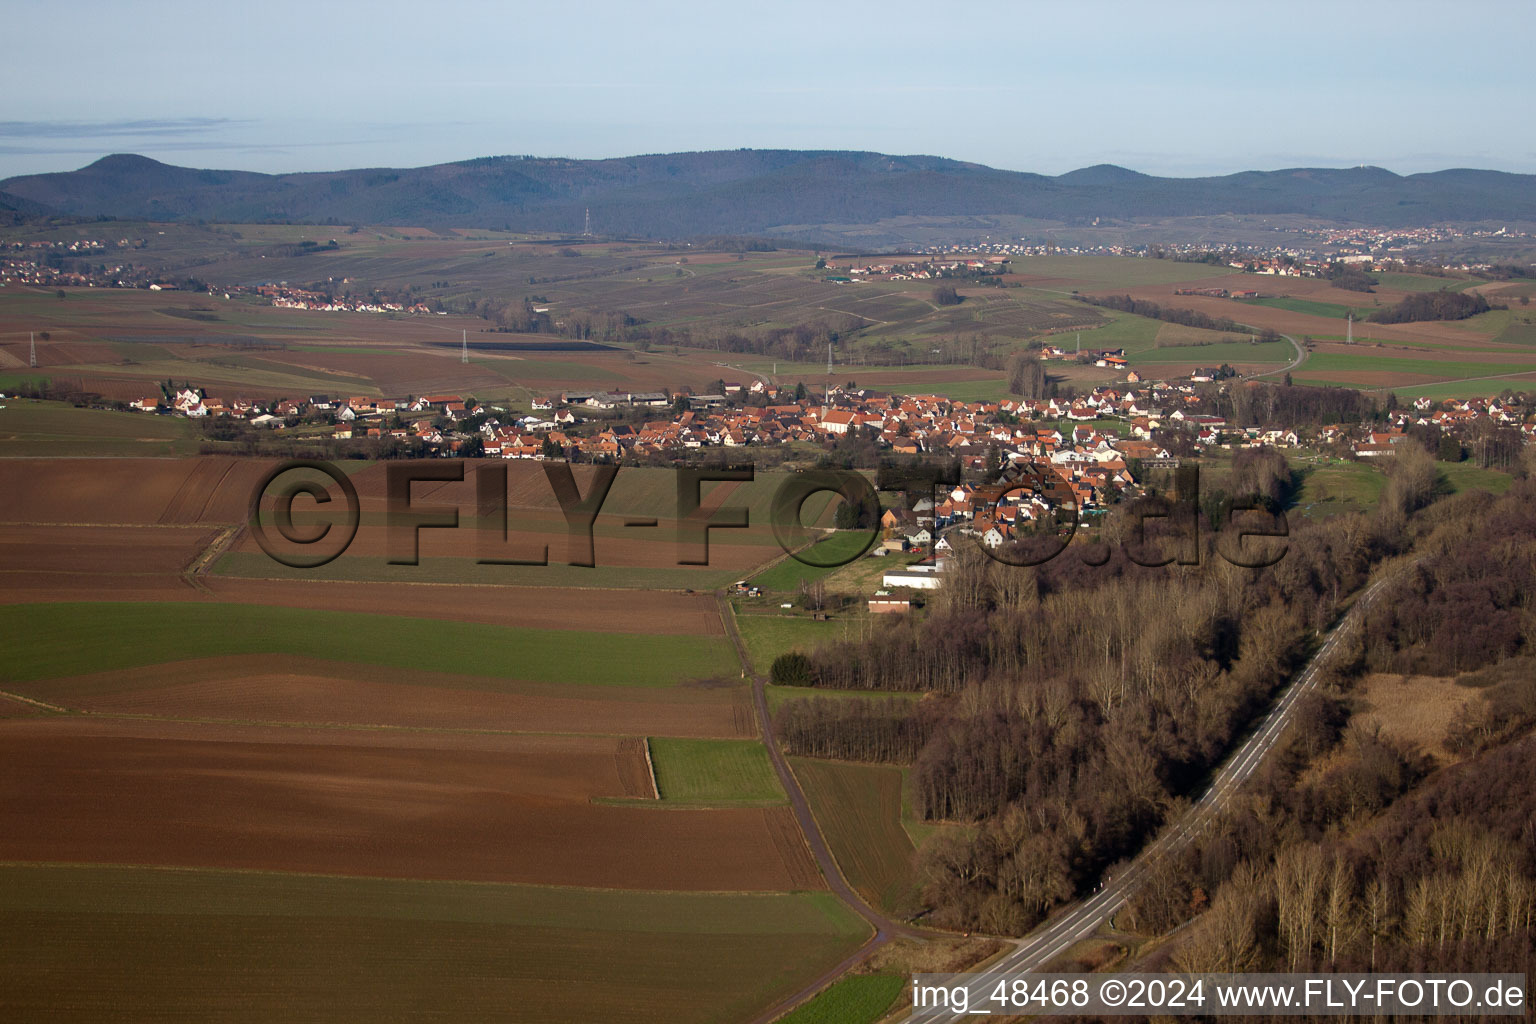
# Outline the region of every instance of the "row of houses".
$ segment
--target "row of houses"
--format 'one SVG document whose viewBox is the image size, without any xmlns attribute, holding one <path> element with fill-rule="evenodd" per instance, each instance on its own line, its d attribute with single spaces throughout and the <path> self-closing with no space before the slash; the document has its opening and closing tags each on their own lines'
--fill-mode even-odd
<svg viewBox="0 0 1536 1024">
<path fill-rule="evenodd" d="M 1234 428 L 1221 416 L 1205 412 L 1208 397 L 1183 381 L 1101 386 L 1076 397 L 974 402 L 954 401 L 939 395 L 909 395 L 833 387 L 817 400 L 760 381 L 750 385 L 725 384 L 725 395 L 683 395 L 680 402 L 667 392 L 567 392 L 539 398 L 526 416 L 479 408 L 472 397 L 449 393 L 394 399 L 319 394 L 269 403 L 220 398 L 192 385 L 132 401 L 131 407 L 197 418 L 231 416 L 279 429 L 297 419 L 332 421 L 337 439 L 387 435 L 415 437 L 454 453 L 475 438 L 484 454 L 506 458 L 560 457 L 574 450 L 595 461 L 619 461 L 629 457 L 675 456 L 702 449 L 804 444 L 825 445 L 853 435 L 897 455 L 953 457 L 970 470 L 1039 464 L 1064 478 L 1073 488 L 1077 507 L 1090 509 L 1136 485 L 1129 464 L 1167 461 L 1171 454 L 1154 440 L 1162 430 L 1187 433 L 1195 451 L 1217 443 L 1233 446 L 1351 443 L 1356 456 L 1371 458 L 1388 454 L 1402 432 L 1414 424 L 1432 425 L 1454 434 L 1484 422 L 1520 427 L 1528 439 L 1536 435 L 1536 427 L 1524 405 L 1494 397 L 1438 401 L 1422 398 L 1390 414 L 1384 438 L 1371 437 L 1370 428 Z M 657 409 L 654 419 L 618 421 L 609 413 L 621 399 L 629 410 Z M 1039 511 L 1022 502 L 1017 514 L 1032 520 Z M 455 426 L 473 415 L 475 432 Z M 1006 538 L 1009 521 L 998 524 Z"/>
</svg>

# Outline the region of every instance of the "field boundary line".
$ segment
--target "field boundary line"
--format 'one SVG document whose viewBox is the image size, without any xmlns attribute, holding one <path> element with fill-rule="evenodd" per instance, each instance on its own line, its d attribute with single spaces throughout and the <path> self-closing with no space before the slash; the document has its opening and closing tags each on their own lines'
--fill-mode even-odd
<svg viewBox="0 0 1536 1024">
<path fill-rule="evenodd" d="M 76 710 L 53 704 L 9 691 L 0 690 L 0 696 L 53 713 L 64 714 L 79 714 Z"/>
<path fill-rule="evenodd" d="M 197 589 L 207 591 L 206 587 L 201 584 L 197 578 L 208 574 L 213 565 L 232 544 L 244 528 L 244 523 L 221 529 L 214 537 L 209 544 L 188 566 L 184 571 L 184 577 Z"/>
<path fill-rule="evenodd" d="M 646 736 L 642 738 L 642 747 L 650 781 L 652 787 L 653 799 L 660 802 L 659 786 L 656 775 L 651 750 L 651 737 Z"/>
</svg>

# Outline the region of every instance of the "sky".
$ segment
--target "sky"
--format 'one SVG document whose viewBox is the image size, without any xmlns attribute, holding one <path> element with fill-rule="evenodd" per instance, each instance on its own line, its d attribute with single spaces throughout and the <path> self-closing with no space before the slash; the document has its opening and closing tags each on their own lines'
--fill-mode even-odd
<svg viewBox="0 0 1536 1024">
<path fill-rule="evenodd" d="M 1050 175 L 1103 162 L 1175 177 L 1301 166 L 1377 165 L 1403 174 L 1461 166 L 1536 173 L 1536 62 L 1529 58 L 1536 6 L 1531 0 L 1186 2 L 991 2 L 632 2 L 374 3 L 332 2 L 236 4 L 9 0 L 4 23 L 10 41 L 0 102 L 0 177 L 79 168 L 108 153 L 135 152 L 178 165 L 279 172 L 430 164 L 501 153 L 586 158 L 745 147 L 867 150 L 941 156 Z"/>
</svg>

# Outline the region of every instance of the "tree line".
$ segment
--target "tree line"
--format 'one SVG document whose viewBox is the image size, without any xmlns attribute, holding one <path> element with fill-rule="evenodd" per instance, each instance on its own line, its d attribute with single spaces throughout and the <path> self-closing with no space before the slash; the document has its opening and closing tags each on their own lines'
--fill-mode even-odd
<svg viewBox="0 0 1536 1024">
<path fill-rule="evenodd" d="M 1373 323 L 1394 324 L 1422 321 L 1449 321 L 1465 319 L 1496 308 L 1482 294 L 1441 290 L 1410 294 L 1395 304 L 1373 312 L 1367 319 Z"/>
<path fill-rule="evenodd" d="M 1088 304 L 1148 318 L 1195 328 L 1244 334 L 1251 333 L 1249 328 L 1228 318 L 1216 318 L 1196 309 L 1168 307 L 1146 300 L 1135 299 L 1128 295 L 1110 296 L 1088 296 L 1078 295 L 1077 299 Z M 1272 329 L 1267 328 L 1257 332 L 1257 339 L 1264 342 L 1281 340 L 1281 335 Z"/>
</svg>

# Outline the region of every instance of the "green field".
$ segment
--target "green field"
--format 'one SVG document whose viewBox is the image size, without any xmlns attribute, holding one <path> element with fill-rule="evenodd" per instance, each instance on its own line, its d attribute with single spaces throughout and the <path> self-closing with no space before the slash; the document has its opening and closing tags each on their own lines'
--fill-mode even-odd
<svg viewBox="0 0 1536 1024">
<path fill-rule="evenodd" d="M 1465 319 L 1442 321 L 1444 326 L 1463 333 L 1496 337 L 1512 325 L 1530 322 L 1531 313 L 1526 309 L 1516 306 L 1508 309 L 1496 308 Z"/>
<path fill-rule="evenodd" d="M 897 914 L 911 913 L 915 908 L 914 846 L 902 826 L 902 774 L 899 768 L 879 765 L 860 765 L 797 757 L 789 759 L 831 850 L 848 881 L 871 904 Z"/>
<path fill-rule="evenodd" d="M 1377 505 L 1386 482 L 1382 468 L 1367 462 L 1354 462 L 1331 459 L 1316 463 L 1308 461 L 1292 465 L 1301 482 L 1294 501 L 1294 509 L 1309 517 L 1323 517 L 1343 512 L 1372 511 Z"/>
<path fill-rule="evenodd" d="M 201 434 L 189 419 L 148 414 L 76 407 L 62 403 L 6 398 L 0 406 L 0 455 L 12 457 L 49 456 L 135 456 L 146 457 L 196 454 Z M 7 386 L 0 380 L 0 390 Z"/>
<path fill-rule="evenodd" d="M 1480 489 L 1496 494 L 1502 494 L 1507 491 L 1513 482 L 1513 477 L 1508 473 L 1493 469 L 1482 469 L 1472 462 L 1468 461 L 1459 463 L 1436 462 L 1436 467 L 1451 491 L 1458 493 L 1465 490 Z"/>
<path fill-rule="evenodd" d="M 865 939 L 868 927 L 828 894 L 672 894 L 144 868 L 20 866 L 0 866 L 0 1018 L 13 1021 L 183 1020 L 234 1024 L 372 1022 L 422 1018 L 472 1022 L 571 1020 L 727 1024 L 748 1018 L 847 955 Z"/>
<path fill-rule="evenodd" d="M 1283 364 L 1290 362 L 1296 351 L 1287 341 L 1251 343 L 1247 341 L 1156 348 L 1134 357 L 1133 365 L 1177 363 L 1196 363 L 1203 365 L 1268 363 Z"/>
<path fill-rule="evenodd" d="M 346 612 L 247 605 L 168 603 L 41 604 L 0 606 L 0 634 L 8 637 L 0 678 L 12 684 L 190 659 L 245 654 L 271 653 L 485 677 L 555 682 L 663 687 L 689 680 L 739 674 L 733 647 L 724 637 L 565 632 Z M 67 698 L 58 687 L 32 685 L 28 692 Z"/>
<path fill-rule="evenodd" d="M 870 974 L 844 977 L 789 1014 L 779 1019 L 775 1024 L 873 1024 L 887 1012 L 907 983 L 907 978 L 898 975 Z"/>
<path fill-rule="evenodd" d="M 950 381 L 936 382 L 924 388 L 904 388 L 904 390 L 938 394 L 955 401 L 974 402 L 994 402 L 1007 399 L 1010 395 L 1006 378 L 999 377 L 960 381 Z"/>
<path fill-rule="evenodd" d="M 1424 396 L 1438 399 L 1453 398 L 1478 397 L 1499 394 L 1507 390 L 1518 392 L 1536 392 L 1536 368 L 1526 374 L 1488 379 L 1477 379 L 1388 388 L 1402 399 Z"/>
<path fill-rule="evenodd" d="M 761 805 L 786 803 L 787 799 L 769 761 L 767 750 L 757 740 L 718 740 L 657 737 L 649 741 L 658 790 L 662 802 L 708 805 Z"/>
<path fill-rule="evenodd" d="M 1288 297 L 1264 297 L 1254 300 L 1245 300 L 1245 303 L 1327 318 L 1346 319 L 1350 312 L 1354 313 L 1355 320 L 1359 321 L 1374 310 L 1373 306 L 1352 307 L 1338 304 Z"/>
<path fill-rule="evenodd" d="M 850 530 L 834 532 L 817 541 L 804 555 L 808 559 L 825 562 L 835 561 L 839 564 L 824 567 L 807 564 L 794 557 L 787 557 L 752 578 L 752 582 L 766 590 L 792 594 L 802 585 L 821 579 L 842 566 L 863 555 L 865 551 L 873 542 L 868 531 Z"/>
<path fill-rule="evenodd" d="M 1327 374 L 1389 372 L 1447 378 L 1483 377 L 1526 372 L 1536 372 L 1536 363 L 1502 363 L 1404 358 L 1394 354 L 1340 353 L 1313 353 L 1297 372 L 1297 378 L 1327 378 Z"/>
<path fill-rule="evenodd" d="M 1501 344 L 1536 345 L 1536 323 L 1527 320 L 1513 320 L 1493 339 Z"/>
<path fill-rule="evenodd" d="M 746 647 L 754 671 L 766 675 L 774 659 L 781 654 L 794 650 L 809 652 L 828 642 L 843 638 L 847 631 L 846 621 L 832 619 L 817 621 L 812 618 L 786 614 L 739 612 L 736 618 L 736 625 Z"/>
<path fill-rule="evenodd" d="M 1155 347 L 1157 336 L 1163 325 L 1160 321 L 1107 309 L 1103 313 L 1111 318 L 1111 323 L 1095 329 L 1079 332 L 1069 332 L 1053 338 L 1051 342 L 1070 354 L 1076 352 L 1079 336 L 1084 349 L 1100 349 L 1123 348 L 1129 356 Z"/>
</svg>

